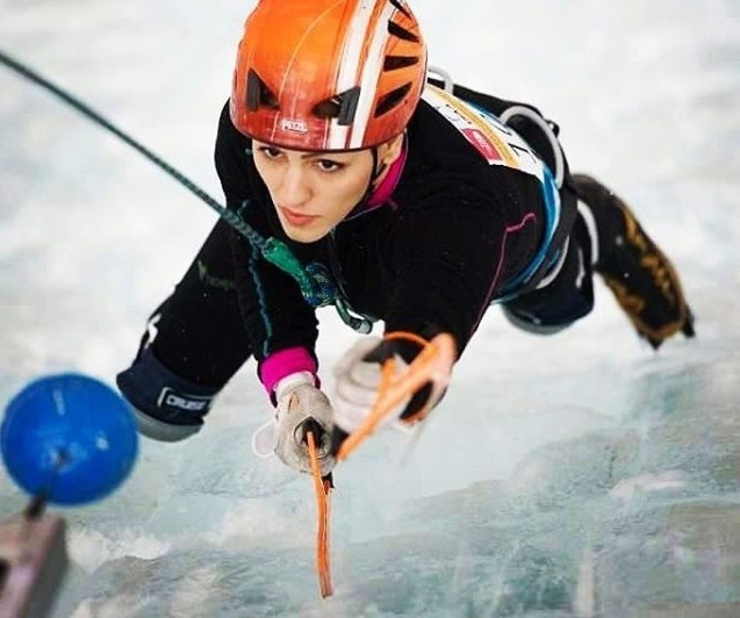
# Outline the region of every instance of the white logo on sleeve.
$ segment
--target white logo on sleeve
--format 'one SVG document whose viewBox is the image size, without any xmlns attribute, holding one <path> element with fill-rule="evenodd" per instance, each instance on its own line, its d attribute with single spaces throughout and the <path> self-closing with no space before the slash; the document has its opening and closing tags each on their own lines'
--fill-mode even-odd
<svg viewBox="0 0 740 618">
<path fill-rule="evenodd" d="M 173 409 L 191 412 L 205 413 L 208 409 L 212 398 L 179 393 L 168 387 L 164 387 L 161 392 L 158 401 L 158 407 L 166 409 Z"/>
</svg>

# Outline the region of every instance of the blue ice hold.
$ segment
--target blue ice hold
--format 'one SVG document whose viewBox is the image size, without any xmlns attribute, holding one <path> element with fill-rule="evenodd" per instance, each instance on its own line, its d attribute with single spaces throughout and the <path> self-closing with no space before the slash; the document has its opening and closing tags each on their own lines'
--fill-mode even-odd
<svg viewBox="0 0 740 618">
<path fill-rule="evenodd" d="M 43 495 L 48 502 L 63 505 L 79 505 L 101 499 L 117 489 L 131 472 L 137 456 L 138 437 L 132 412 L 127 404 L 115 391 L 100 381 L 81 374 L 68 373 L 43 377 L 28 384 L 8 403 L 0 431 L 0 448 L 5 465 L 12 479 L 25 491 L 34 496 Z"/>
</svg>

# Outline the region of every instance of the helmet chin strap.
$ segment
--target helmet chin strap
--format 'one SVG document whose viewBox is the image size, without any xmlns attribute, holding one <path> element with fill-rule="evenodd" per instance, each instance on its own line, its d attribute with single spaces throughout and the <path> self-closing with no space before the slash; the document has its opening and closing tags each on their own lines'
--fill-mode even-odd
<svg viewBox="0 0 740 618">
<path fill-rule="evenodd" d="M 362 210 L 364 205 L 366 204 L 376 188 L 375 184 L 387 168 L 387 164 L 379 160 L 377 146 L 371 147 L 372 165 L 372 173 L 370 177 L 366 188 L 361 198 L 344 218 L 345 221 L 359 214 Z"/>
<path fill-rule="evenodd" d="M 375 188 L 375 184 L 387 168 L 387 164 L 379 160 L 378 153 L 378 145 L 371 148 L 371 153 L 373 161 L 373 167 L 372 165 L 373 172 L 369 180 L 367 189 L 359 203 L 361 204 L 365 202 L 372 194 Z"/>
<path fill-rule="evenodd" d="M 395 176 L 401 171 L 394 171 L 395 166 L 399 163 L 398 158 L 400 158 L 400 168 L 402 169 L 406 158 L 407 146 L 407 136 L 404 130 L 402 139 L 401 150 L 397 159 L 390 163 L 381 160 L 379 156 L 379 146 L 377 145 L 369 148 L 372 159 L 372 171 L 365 190 L 362 196 L 343 220 L 346 221 L 353 218 L 366 211 L 370 205 L 373 209 L 380 203 L 372 203 L 376 192 L 383 192 L 382 196 L 378 196 L 381 201 L 387 198 L 395 185 L 397 178 L 391 180 L 393 187 L 382 187 L 388 179 L 383 177 L 385 173 L 389 172 Z"/>
<path fill-rule="evenodd" d="M 387 164 L 384 162 L 380 162 L 378 158 L 378 147 L 376 146 L 372 148 L 371 152 L 373 159 L 373 168 L 374 172 L 371 178 L 370 184 L 372 185 L 376 180 L 380 177 L 387 167 Z"/>
</svg>

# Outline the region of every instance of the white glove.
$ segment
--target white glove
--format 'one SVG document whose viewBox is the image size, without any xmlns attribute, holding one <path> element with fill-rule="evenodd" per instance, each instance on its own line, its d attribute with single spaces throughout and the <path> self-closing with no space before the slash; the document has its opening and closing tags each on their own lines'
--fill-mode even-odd
<svg viewBox="0 0 740 618">
<path fill-rule="evenodd" d="M 334 400 L 335 412 L 334 418 L 335 424 L 345 432 L 351 434 L 362 424 L 371 411 L 377 397 L 382 378 L 382 363 L 378 360 L 366 360 L 366 356 L 377 348 L 383 341 L 377 337 L 366 337 L 356 342 L 344 355 L 335 367 L 334 374 L 336 379 Z M 410 397 L 396 407 L 393 413 L 385 418 L 383 425 L 397 421 L 409 402 Z M 394 356 L 395 376 L 402 374 L 409 365 L 397 354 Z"/>
<path fill-rule="evenodd" d="M 309 421 L 314 421 L 318 426 L 318 436 L 314 434 L 322 477 L 328 475 L 337 461 L 330 453 L 331 447 L 332 418 L 333 414 L 330 402 L 324 393 L 314 385 L 314 376 L 309 372 L 298 372 L 281 379 L 275 387 L 275 395 L 277 403 L 275 420 L 259 429 L 253 438 L 253 448 L 258 455 L 264 456 L 268 443 L 283 463 L 297 471 L 311 473 L 311 464 L 306 433 L 311 424 L 305 425 Z"/>
</svg>

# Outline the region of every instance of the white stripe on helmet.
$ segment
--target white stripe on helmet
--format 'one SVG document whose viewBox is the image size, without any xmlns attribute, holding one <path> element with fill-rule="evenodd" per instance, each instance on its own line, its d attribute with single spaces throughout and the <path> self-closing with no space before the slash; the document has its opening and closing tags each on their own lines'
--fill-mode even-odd
<svg viewBox="0 0 740 618">
<path fill-rule="evenodd" d="M 389 2 L 387 2 L 377 22 L 362 74 L 360 84 L 361 90 L 351 134 L 350 148 L 358 148 L 362 146 L 366 129 L 372 113 L 380 74 L 383 69 L 385 48 L 389 37 L 387 24 L 397 9 Z"/>
<path fill-rule="evenodd" d="M 361 60 L 362 53 L 375 3 L 373 0 L 360 0 L 357 4 L 345 38 L 339 68 L 336 85 L 336 93 L 342 93 L 355 86 Z M 341 149 L 346 147 L 350 127 L 339 125 L 337 120 L 332 118 L 328 143 L 328 149 Z"/>
<path fill-rule="evenodd" d="M 368 35 L 372 36 L 359 84 L 361 89 L 353 124 L 349 126 L 340 126 L 337 119 L 332 119 L 327 144 L 328 149 L 358 148 L 362 146 L 364 136 L 373 108 L 378 81 L 384 62 L 384 52 L 389 34 L 387 24 L 396 10 L 387 0 L 379 18 L 376 22 L 372 31 L 370 21 L 376 4 L 376 0 L 360 0 L 357 5 L 346 36 L 341 57 L 336 85 L 336 92 L 341 93 L 355 86 L 362 58 L 362 54 Z"/>
</svg>

